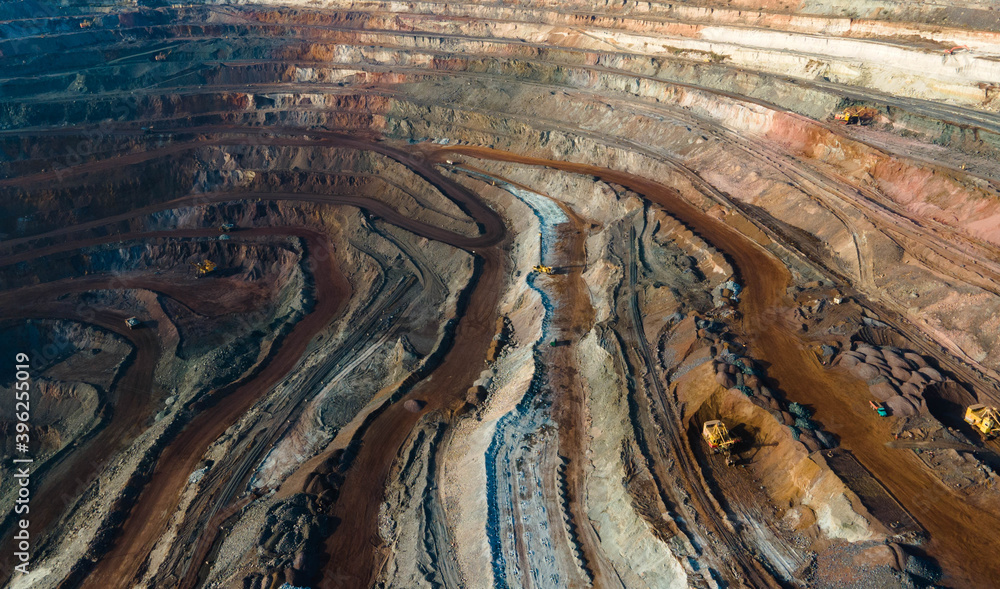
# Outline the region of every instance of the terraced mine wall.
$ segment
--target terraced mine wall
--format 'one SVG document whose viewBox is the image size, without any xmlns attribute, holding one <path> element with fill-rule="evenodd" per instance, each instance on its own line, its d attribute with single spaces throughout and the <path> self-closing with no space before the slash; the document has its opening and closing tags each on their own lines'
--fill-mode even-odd
<svg viewBox="0 0 1000 589">
<path fill-rule="evenodd" d="M 36 386 L 30 454 L 35 458 L 31 572 L 13 570 L 13 514 L 0 519 L 0 582 L 9 587 L 571 587 L 990 586 L 999 540 L 980 532 L 998 527 L 997 442 L 983 439 L 962 417 L 969 404 L 1000 405 L 999 102 L 1000 19 L 988 3 L 972 1 L 626 2 L 528 0 L 499 3 L 357 0 L 217 0 L 184 4 L 72 0 L 58 5 L 22 0 L 0 6 L 0 329 L 4 348 L 30 350 Z M 720 418 L 737 439 L 730 456 L 713 452 L 700 428 Z M 18 416 L 4 408 L 0 431 L 12 432 Z M 0 485 L 0 507 L 10 508 L 15 488 Z M 14 380 L 0 371 L 0 393 L 13 396 Z M 884 418 L 868 402 L 886 403 Z"/>
</svg>

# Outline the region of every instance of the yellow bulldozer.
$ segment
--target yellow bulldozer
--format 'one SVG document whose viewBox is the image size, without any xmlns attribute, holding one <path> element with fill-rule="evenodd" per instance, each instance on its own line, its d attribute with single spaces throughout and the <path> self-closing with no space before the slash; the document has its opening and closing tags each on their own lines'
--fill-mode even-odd
<svg viewBox="0 0 1000 589">
<path fill-rule="evenodd" d="M 728 465 L 733 465 L 732 449 L 738 440 L 730 434 L 724 423 L 720 420 L 712 420 L 704 422 L 702 434 L 712 451 L 717 454 L 722 453 L 726 455 L 726 461 Z"/>
<path fill-rule="evenodd" d="M 968 407 L 964 417 L 965 421 L 971 425 L 987 439 L 992 439 L 1000 434 L 1000 412 L 996 407 L 988 406 L 981 404 L 975 404 Z"/>
<path fill-rule="evenodd" d="M 552 274 L 554 268 L 540 264 L 535 266 L 531 269 L 535 272 L 543 274 Z"/>
<path fill-rule="evenodd" d="M 205 260 L 201 262 L 190 262 L 195 268 L 197 278 L 205 276 L 215 270 L 217 266 L 215 263 L 209 260 Z"/>
</svg>

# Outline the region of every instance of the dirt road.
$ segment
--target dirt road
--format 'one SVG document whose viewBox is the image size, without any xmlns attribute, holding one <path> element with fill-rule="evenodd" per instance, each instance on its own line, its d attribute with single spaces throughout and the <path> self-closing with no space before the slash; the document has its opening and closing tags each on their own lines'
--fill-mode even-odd
<svg viewBox="0 0 1000 589">
<path fill-rule="evenodd" d="M 113 456 L 140 432 L 151 413 L 151 392 L 154 368 L 160 356 L 160 347 L 153 330 L 130 331 L 124 326 L 125 313 L 95 309 L 88 315 L 86 323 L 113 332 L 130 342 L 134 348 L 124 372 L 113 385 L 107 403 L 109 415 L 96 435 L 82 442 L 78 447 L 65 449 L 48 464 L 35 472 L 36 486 L 34 490 L 35 495 L 46 500 L 34 502 L 31 506 L 32 533 L 37 538 L 42 539 L 66 509 L 73 505 L 92 482 L 108 465 Z M 80 320 L 80 311 L 75 303 L 52 302 L 52 298 L 44 297 L 41 302 L 31 305 L 15 305 L 0 303 L 0 309 L 5 309 L 4 318 L 39 318 L 75 321 Z M 7 516 L 0 531 L 5 539 L 0 549 L 12 548 L 4 551 L 4 574 L 13 573 L 13 533 L 9 533 L 15 520 Z M 93 288 L 107 287 L 108 279 L 95 279 L 88 284 Z"/>
<path fill-rule="evenodd" d="M 378 512 L 391 464 L 420 415 L 403 409 L 403 401 L 410 398 L 420 399 L 428 403 L 422 413 L 439 409 L 457 409 L 464 401 L 465 393 L 480 373 L 488 346 L 494 334 L 495 311 L 507 271 L 506 255 L 502 246 L 476 251 L 482 260 L 481 270 L 469 300 L 467 309 L 456 330 L 448 352 L 429 378 L 422 381 L 403 399 L 389 406 L 370 424 L 361 437 L 362 446 L 347 475 L 332 515 L 339 519 L 339 524 L 326 543 L 326 554 L 330 557 L 318 587 L 325 589 L 369 588 L 376 570 L 376 563 L 382 561 L 377 525 Z"/>
<path fill-rule="evenodd" d="M 864 384 L 839 377 L 823 368 L 790 330 L 777 319 L 777 312 L 792 305 L 784 292 L 791 279 L 789 271 L 776 258 L 722 222 L 706 215 L 668 188 L 646 179 L 625 173 L 587 165 L 532 158 L 486 148 L 455 147 L 446 149 L 446 153 L 549 167 L 599 177 L 606 181 L 621 184 L 651 200 L 682 221 L 732 260 L 744 284 L 741 308 L 743 316 L 741 329 L 750 342 L 753 353 L 769 364 L 768 373 L 793 400 L 812 405 L 817 409 L 815 416 L 827 430 L 841 438 L 843 445 L 854 452 L 861 463 L 872 472 L 929 533 L 931 539 L 925 548 L 928 554 L 938 560 L 944 570 L 944 582 L 954 586 L 989 586 L 1000 571 L 1000 563 L 993 559 L 968 560 L 964 546 L 969 538 L 975 538 L 986 554 L 1000 553 L 1000 536 L 984 534 L 983 530 L 1000 529 L 1000 519 L 975 509 L 953 495 L 944 495 L 949 499 L 928 501 L 928 490 L 941 487 L 911 452 L 885 448 L 886 434 L 871 424 L 872 412 L 865 407 L 869 394 Z"/>
<path fill-rule="evenodd" d="M 317 274 L 317 304 L 313 312 L 286 337 L 276 354 L 252 380 L 215 392 L 222 400 L 195 418 L 163 452 L 150 484 L 146 485 L 111 552 L 99 562 L 83 586 L 112 586 L 112 580 L 126 579 L 136 572 L 158 537 L 183 484 L 207 446 L 223 431 L 265 390 L 290 370 L 312 336 L 343 308 L 349 288 L 338 268 L 331 267 Z M 475 219 L 482 230 L 481 236 L 469 237 L 410 219 L 380 201 L 349 195 L 323 195 L 292 193 L 221 193 L 194 195 L 130 211 L 119 215 L 47 233 L 0 243 L 8 251 L 41 239 L 71 237 L 73 241 L 5 257 L 4 263 L 13 263 L 45 255 L 133 237 L 150 237 L 143 234 L 91 237 L 89 231 L 119 221 L 179 206 L 255 198 L 307 201 L 356 206 L 414 233 L 458 247 L 484 248 L 502 241 L 505 229 L 500 216 L 458 184 L 444 178 L 417 151 L 413 153 L 332 133 L 318 133 L 324 137 L 318 141 L 268 137 L 260 141 L 266 143 L 337 146 L 371 150 L 393 157 L 435 185 Z M 189 149 L 193 144 L 170 145 L 159 153 L 132 154 L 85 164 L 66 171 L 69 175 L 97 172 Z M 497 252 L 486 255 L 480 281 L 494 291 L 503 265 Z M 470 320 L 491 329 L 489 305 L 469 307 Z M 53 179 L 49 173 L 2 183 L 40 184 Z M 120 411 L 121 418 L 137 423 L 135 412 Z M 323 247 L 313 234 L 309 247 Z M 152 361 L 143 365 L 151 375 Z"/>
<path fill-rule="evenodd" d="M 180 490 L 201 459 L 206 448 L 246 411 L 261 394 L 275 384 L 296 365 L 310 340 L 345 308 L 351 292 L 351 287 L 332 256 L 327 258 L 314 274 L 316 304 L 311 313 L 304 317 L 280 343 L 276 352 L 257 373 L 244 381 L 211 393 L 217 402 L 197 415 L 163 451 L 149 482 L 145 487 L 120 531 L 110 552 L 101 559 L 81 586 L 98 588 L 126 586 L 138 571 L 155 543 L 160 538 L 177 502 Z M 316 233 L 307 238 L 308 248 L 316 251 L 327 246 Z"/>
</svg>

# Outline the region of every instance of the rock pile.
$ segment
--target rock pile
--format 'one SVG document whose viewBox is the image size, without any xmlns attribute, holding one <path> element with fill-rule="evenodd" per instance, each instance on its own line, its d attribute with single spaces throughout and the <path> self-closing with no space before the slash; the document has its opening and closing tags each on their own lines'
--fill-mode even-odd
<svg viewBox="0 0 1000 589">
<path fill-rule="evenodd" d="M 267 515 L 258 540 L 258 563 L 263 571 L 251 573 L 243 579 L 243 588 L 248 589 L 277 589 L 287 583 L 292 586 L 305 585 L 316 577 L 319 571 L 323 541 L 332 531 L 333 525 L 327 513 L 337 499 L 344 478 L 340 467 L 343 457 L 343 451 L 337 451 L 310 474 L 303 487 L 303 492 L 294 495 L 272 506 Z"/>
<path fill-rule="evenodd" d="M 426 406 L 426 402 L 422 400 L 414 399 L 410 399 L 405 401 L 403 405 L 404 409 L 412 413 L 419 413 Z"/>
<path fill-rule="evenodd" d="M 487 352 L 487 362 L 491 364 L 497 360 L 509 344 L 513 331 L 513 327 L 508 316 L 502 316 L 497 318 L 496 333 L 491 342 Z"/>
<path fill-rule="evenodd" d="M 922 356 L 914 352 L 888 346 L 880 347 L 855 341 L 851 350 L 846 350 L 836 357 L 832 364 L 842 366 L 850 371 L 852 375 L 866 382 L 873 397 L 887 406 L 893 415 L 904 416 L 911 416 L 927 412 L 927 404 L 924 396 L 928 386 L 946 381 L 941 373 L 929 365 Z"/>
<path fill-rule="evenodd" d="M 894 587 L 934 587 L 941 575 L 940 569 L 934 562 L 910 553 L 907 545 L 891 542 L 863 541 L 842 544 L 819 554 L 813 567 L 807 573 L 812 581 L 819 581 L 818 586 L 871 588 Z"/>
<path fill-rule="evenodd" d="M 698 328 L 698 334 L 703 343 L 710 345 L 711 354 L 714 358 L 715 382 L 732 394 L 746 396 L 751 402 L 768 412 L 780 423 L 788 427 L 795 439 L 801 442 L 811 452 L 837 446 L 833 437 L 819 429 L 819 424 L 810 419 L 811 411 L 796 403 L 787 404 L 774 396 L 774 391 L 762 383 L 766 375 L 753 360 L 732 351 L 733 347 L 727 341 L 721 324 L 705 320 L 699 320 L 696 324 Z"/>
<path fill-rule="evenodd" d="M 252 574 L 244 579 L 244 586 L 250 589 L 266 589 L 279 587 L 286 583 L 302 586 L 315 576 L 319 563 L 319 553 L 317 548 L 330 531 L 328 517 L 322 513 L 321 501 L 312 493 L 299 493 L 272 507 L 265 520 L 258 543 L 258 556 L 267 572 Z M 313 480 L 320 475 L 313 473 L 308 487 L 318 487 Z"/>
</svg>

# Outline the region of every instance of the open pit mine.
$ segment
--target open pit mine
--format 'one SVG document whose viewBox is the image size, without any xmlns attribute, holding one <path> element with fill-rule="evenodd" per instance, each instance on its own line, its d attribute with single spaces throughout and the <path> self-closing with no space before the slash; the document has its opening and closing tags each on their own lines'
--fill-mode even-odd
<svg viewBox="0 0 1000 589">
<path fill-rule="evenodd" d="M 0 3 L 0 584 L 9 589 L 310 589 L 990 588 L 1000 580 L 1000 115 L 1000 9 L 993 0 L 515 0 L 494 2 L 423 0 L 10 0 Z"/>
</svg>

